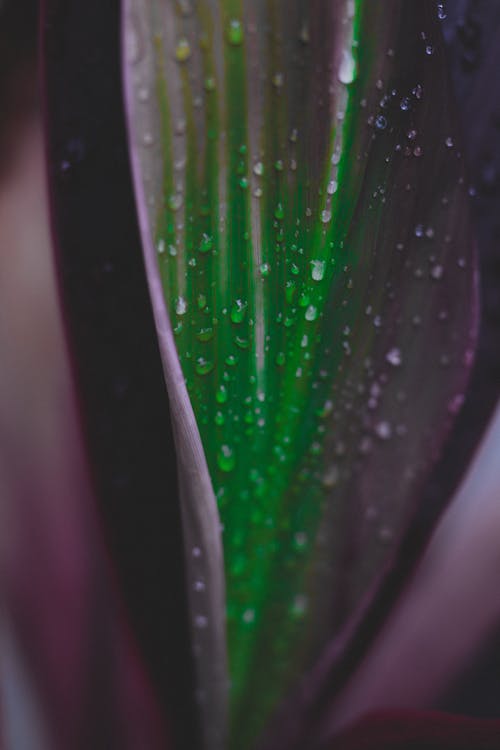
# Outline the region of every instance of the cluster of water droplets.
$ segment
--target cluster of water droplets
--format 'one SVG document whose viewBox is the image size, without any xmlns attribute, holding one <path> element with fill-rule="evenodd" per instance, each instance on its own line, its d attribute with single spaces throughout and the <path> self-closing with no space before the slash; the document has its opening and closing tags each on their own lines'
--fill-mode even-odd
<svg viewBox="0 0 500 750">
<path fill-rule="evenodd" d="M 183 26 L 168 54 L 167 70 L 177 74 L 172 109 L 163 125 L 172 144 L 168 175 L 156 214 L 158 259 L 179 355 L 205 448 L 223 521 L 230 599 L 228 610 L 230 629 L 244 640 L 246 633 L 258 632 L 264 613 L 262 582 L 272 574 L 271 563 L 290 574 L 281 605 L 294 624 L 303 621 L 311 611 L 311 595 L 302 572 L 324 540 L 323 551 L 332 542 L 320 519 L 379 453 L 401 455 L 399 445 L 412 438 L 407 394 L 402 382 L 414 366 L 411 337 L 418 337 L 430 318 L 423 306 L 402 303 L 404 314 L 399 311 L 397 281 L 427 284 L 429 298 L 448 281 L 447 274 L 467 271 L 463 258 L 451 270 L 445 263 L 453 231 L 447 217 L 449 195 L 442 195 L 442 216 L 430 224 L 426 211 L 414 212 L 409 230 L 391 234 L 391 260 L 381 282 L 376 261 L 361 273 L 367 254 L 376 250 L 384 264 L 386 249 L 375 248 L 371 235 L 377 231 L 371 215 L 381 216 L 391 200 L 391 173 L 404 159 L 419 169 L 427 157 L 421 113 L 426 102 L 425 84 L 394 86 L 389 74 L 364 87 L 353 25 L 346 24 L 344 43 L 331 70 L 331 97 L 335 104 L 324 169 L 311 188 L 307 122 L 291 123 L 278 145 L 256 146 L 247 122 L 248 110 L 225 98 L 231 85 L 227 69 L 222 76 L 209 44 Z M 366 247 L 348 235 L 350 203 L 345 194 L 345 138 L 353 106 L 362 125 L 348 158 L 363 164 L 371 148 L 380 166 L 361 220 L 367 220 Z M 231 72 L 241 66 L 240 93 L 245 97 L 247 48 L 256 32 L 241 18 L 229 18 L 222 31 L 223 57 L 231 60 Z M 263 121 L 268 130 L 281 120 L 290 72 L 284 67 L 265 76 L 272 120 Z M 375 501 L 358 511 L 382 548 L 392 543 L 395 532 L 386 509 Z M 200 633 L 210 627 L 203 601 L 207 582 L 198 574 L 192 588 L 201 601 L 192 623 Z M 453 135 L 443 132 L 440 145 L 449 159 L 460 159 Z M 448 312 L 444 305 L 432 311 L 432 324 L 446 331 Z M 436 53 L 431 40 L 422 32 L 418 43 L 428 64 Z M 150 151 L 163 128 L 144 128 L 142 146 Z M 129 58 L 135 64 L 141 53 L 141 39 L 131 39 Z M 449 414 L 457 413 L 464 396 L 458 391 L 447 404 Z M 140 85 L 137 96 L 140 107 L 148 108 L 151 92 Z M 310 47 L 309 28 L 303 25 L 296 42 Z M 443 345 L 438 366 L 451 367 L 452 357 Z M 410 180 L 399 188 L 413 201 L 414 184 Z M 405 468 L 404 482 L 414 481 L 414 467 Z M 397 64 L 395 51 L 389 48 L 386 59 Z M 183 13 L 189 19 L 194 8 L 186 2 Z M 219 120 L 229 106 L 229 126 Z M 355 5 L 351 2 L 347 21 L 352 21 Z M 371 273 L 366 292 L 363 273 Z"/>
</svg>

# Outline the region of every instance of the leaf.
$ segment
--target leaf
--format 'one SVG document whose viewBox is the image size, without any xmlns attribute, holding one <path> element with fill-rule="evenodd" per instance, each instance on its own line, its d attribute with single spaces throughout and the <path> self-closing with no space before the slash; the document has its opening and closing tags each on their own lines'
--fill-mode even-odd
<svg viewBox="0 0 500 750">
<path fill-rule="evenodd" d="M 175 747 L 197 747 L 200 731 L 194 694 L 194 661 L 188 630 L 188 612 L 177 470 L 169 407 L 144 268 L 133 195 L 121 92 L 120 40 L 120 5 L 113 3 L 47 0 L 42 7 L 43 51 L 42 101 L 44 105 L 52 231 L 64 322 L 70 348 L 84 436 L 95 488 L 96 522 L 103 533 L 129 623 L 163 715 L 169 717 Z"/>
<path fill-rule="evenodd" d="M 419 562 L 388 616 L 382 629 L 343 689 L 315 719 L 316 731 L 333 739 L 340 729 L 366 714 L 387 706 L 397 709 L 409 707 L 422 709 L 449 703 L 449 697 L 460 683 L 470 680 L 469 668 L 477 662 L 478 655 L 500 622 L 500 599 L 495 595 L 498 570 L 498 538 L 500 531 L 499 495 L 500 479 L 497 459 L 500 441 L 500 407 L 496 407 L 489 426 L 458 490 L 439 522 Z M 468 690 L 474 695 L 475 705 L 481 705 L 481 698 L 477 696 L 478 680 L 473 678 Z M 482 675 L 479 684 L 485 684 L 488 696 L 493 694 L 491 682 Z"/>
<path fill-rule="evenodd" d="M 460 716 L 448 715 L 435 712 L 419 713 L 408 711 L 387 711 L 370 714 L 334 740 L 333 744 L 324 747 L 330 747 L 336 750 L 425 750 L 480 750 L 493 750 L 498 746 L 500 739 L 500 721 L 494 720 L 474 719 Z"/>
<path fill-rule="evenodd" d="M 206 456 L 223 526 L 231 687 L 231 747 L 249 747 L 285 693 L 349 619 L 376 585 L 414 511 L 420 485 L 437 455 L 461 402 L 473 354 L 477 321 L 477 281 L 463 170 L 435 6 L 431 1 L 409 7 L 398 0 L 380 4 L 337 2 L 151 2 L 127 0 L 128 56 L 125 69 L 131 149 L 146 260 L 168 379 L 178 370 L 167 315 Z M 197 496 L 197 509 L 211 507 L 210 492 Z"/>
</svg>

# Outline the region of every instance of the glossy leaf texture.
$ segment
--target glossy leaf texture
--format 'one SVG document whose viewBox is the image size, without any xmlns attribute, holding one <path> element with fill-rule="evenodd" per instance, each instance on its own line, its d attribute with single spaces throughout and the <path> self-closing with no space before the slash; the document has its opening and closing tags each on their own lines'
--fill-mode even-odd
<svg viewBox="0 0 500 750">
<path fill-rule="evenodd" d="M 204 449 L 222 524 L 226 582 L 232 747 L 250 747 L 283 696 L 373 590 L 415 508 L 417 493 L 461 404 L 474 349 L 477 322 L 476 273 L 463 162 L 458 145 L 436 4 L 429 1 L 411 5 L 395 0 L 386 3 L 212 0 L 189 2 L 127 0 L 125 76 L 131 144 L 151 289 L 158 305 L 159 279 L 175 339 L 175 345 Z M 166 338 L 165 367 L 176 360 Z M 206 494 L 198 496 L 198 508 L 211 499 Z"/>
</svg>

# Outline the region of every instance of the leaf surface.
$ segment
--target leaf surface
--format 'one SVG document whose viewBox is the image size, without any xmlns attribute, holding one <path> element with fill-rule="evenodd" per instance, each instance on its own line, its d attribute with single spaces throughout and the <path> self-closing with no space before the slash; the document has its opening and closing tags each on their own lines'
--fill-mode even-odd
<svg viewBox="0 0 500 750">
<path fill-rule="evenodd" d="M 234 747 L 249 747 L 282 697 L 358 607 L 391 558 L 415 508 L 418 491 L 461 404 L 476 335 L 476 273 L 463 164 L 458 146 L 436 5 L 431 1 L 409 6 L 398 0 L 385 3 L 250 1 L 150 2 L 126 1 L 128 118 L 147 263 L 168 379 L 179 360 L 192 406 L 223 525 L 231 695 L 231 742 Z M 207 485 L 188 506 L 218 522 Z M 209 628 L 220 615 L 215 607 L 199 625 Z"/>
</svg>

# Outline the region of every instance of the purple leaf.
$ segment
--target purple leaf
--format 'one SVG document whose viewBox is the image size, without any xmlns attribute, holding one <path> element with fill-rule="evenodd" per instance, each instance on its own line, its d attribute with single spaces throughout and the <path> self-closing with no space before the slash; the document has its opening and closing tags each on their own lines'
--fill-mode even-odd
<svg viewBox="0 0 500 750">
<path fill-rule="evenodd" d="M 426 713 L 387 711 L 367 715 L 358 723 L 334 739 L 331 743 L 321 746 L 321 750 L 496 750 L 500 743 L 500 721 L 471 719 L 465 717 L 434 713 Z"/>
</svg>

